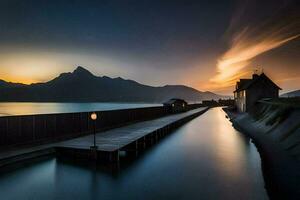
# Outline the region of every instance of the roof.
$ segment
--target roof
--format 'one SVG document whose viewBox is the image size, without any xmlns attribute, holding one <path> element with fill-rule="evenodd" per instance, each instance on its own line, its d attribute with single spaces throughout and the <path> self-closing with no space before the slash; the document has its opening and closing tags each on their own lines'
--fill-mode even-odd
<svg viewBox="0 0 300 200">
<path fill-rule="evenodd" d="M 238 85 L 238 89 L 247 87 L 247 85 L 249 85 L 252 80 L 253 79 L 240 79 L 240 81 L 236 84 Z"/>
<path fill-rule="evenodd" d="M 238 88 L 233 92 L 237 92 L 245 90 L 249 88 L 255 83 L 260 81 L 265 80 L 269 81 L 272 85 L 280 90 L 282 89 L 278 86 L 269 78 L 263 73 L 261 75 L 257 75 L 257 77 L 252 79 L 240 79 L 240 82 L 237 82 L 237 84 Z"/>
<path fill-rule="evenodd" d="M 173 98 L 164 103 L 162 104 L 172 104 L 177 102 L 186 103 L 187 105 L 187 102 L 185 100 L 177 98 Z"/>
</svg>

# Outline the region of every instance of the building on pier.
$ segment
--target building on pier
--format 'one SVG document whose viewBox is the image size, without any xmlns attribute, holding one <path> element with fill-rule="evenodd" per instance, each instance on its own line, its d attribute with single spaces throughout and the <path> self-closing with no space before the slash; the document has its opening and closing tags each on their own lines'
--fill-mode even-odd
<svg viewBox="0 0 300 200">
<path fill-rule="evenodd" d="M 187 110 L 187 102 L 185 100 L 176 98 L 173 98 L 168 101 L 164 103 L 163 102 L 164 107 L 166 107 L 170 113 L 174 113 L 183 112 Z"/>
</svg>

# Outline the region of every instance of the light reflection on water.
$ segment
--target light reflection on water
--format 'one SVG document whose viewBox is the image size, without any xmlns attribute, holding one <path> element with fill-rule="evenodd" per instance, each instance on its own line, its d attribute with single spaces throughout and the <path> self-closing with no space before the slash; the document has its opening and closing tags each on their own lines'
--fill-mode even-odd
<svg viewBox="0 0 300 200">
<path fill-rule="evenodd" d="M 7 103 L 0 103 L 0 116 L 15 115 L 22 115 L 41 114 L 60 113 L 83 112 L 97 111 L 112 110 L 124 109 L 133 108 L 150 107 L 157 106 L 162 106 L 162 104 L 153 104 L 131 103 L 33 103 L 9 102 Z"/>
<path fill-rule="evenodd" d="M 123 168 L 119 174 L 104 173 L 106 172 L 63 162 L 54 159 L 50 159 L 4 174 L 0 176 L 0 196 L 4 199 L 121 199 L 237 199 L 267 199 L 260 164 L 260 158 L 255 147 L 248 139 L 232 128 L 223 111 L 219 108 L 215 108 L 183 126 L 148 151 L 139 159 L 134 161 L 129 167 Z"/>
</svg>

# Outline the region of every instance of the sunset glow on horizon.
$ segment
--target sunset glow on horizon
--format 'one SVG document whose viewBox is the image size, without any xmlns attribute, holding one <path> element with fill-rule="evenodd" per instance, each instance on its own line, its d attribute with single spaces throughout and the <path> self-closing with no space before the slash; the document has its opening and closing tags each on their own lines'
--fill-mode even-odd
<svg viewBox="0 0 300 200">
<path fill-rule="evenodd" d="M 96 4 L 92 7 L 88 4 L 77 2 L 68 10 L 69 4 L 57 3 L 58 9 L 54 6 L 46 9 L 37 1 L 29 13 L 26 4 L 20 4 L 18 8 L 26 13 L 26 17 L 18 12 L 8 13 L 4 10 L 14 10 L 16 5 L 8 2 L 1 3 L 4 16 L 0 20 L 4 27 L 0 32 L 0 36 L 2 44 L 0 48 L 0 79 L 11 82 L 16 82 L 28 84 L 40 82 L 46 82 L 56 77 L 61 73 L 73 71 L 79 65 L 85 67 L 97 76 L 121 77 L 134 80 L 141 83 L 154 86 L 173 85 L 183 84 L 202 91 L 210 91 L 222 94 L 231 95 L 236 81 L 241 78 L 249 78 L 255 70 L 263 71 L 282 87 L 284 92 L 300 89 L 299 45 L 300 41 L 299 16 L 294 2 L 284 3 L 271 7 L 262 3 L 220 3 L 198 3 L 185 4 L 179 1 L 172 4 L 157 2 L 138 3 L 134 7 L 121 3 Z M 83 6 L 86 10 L 87 15 L 77 15 Z M 75 19 L 64 21 L 54 20 L 62 17 Z M 217 13 L 213 16 L 208 15 L 207 11 Z M 48 13 L 43 16 L 41 12 Z"/>
</svg>

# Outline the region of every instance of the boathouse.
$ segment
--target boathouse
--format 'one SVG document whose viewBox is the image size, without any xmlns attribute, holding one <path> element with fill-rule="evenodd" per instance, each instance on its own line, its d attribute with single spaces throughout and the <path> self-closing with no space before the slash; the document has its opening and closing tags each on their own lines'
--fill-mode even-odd
<svg viewBox="0 0 300 200">
<path fill-rule="evenodd" d="M 261 99 L 266 98 L 278 98 L 279 94 L 279 90 L 281 90 L 282 89 L 278 86 L 269 78 L 263 73 L 259 75 L 254 73 L 252 76 L 252 79 L 239 79 L 241 80 L 236 83 L 236 89 L 234 92 L 234 97 L 235 105 L 238 111 L 241 112 L 250 112 L 254 111 L 256 102 Z"/>
<path fill-rule="evenodd" d="M 168 101 L 164 103 L 163 102 L 164 107 L 166 107 L 170 113 L 175 113 L 182 112 L 186 111 L 187 107 L 187 102 L 185 100 L 176 98 L 173 98 Z"/>
</svg>

